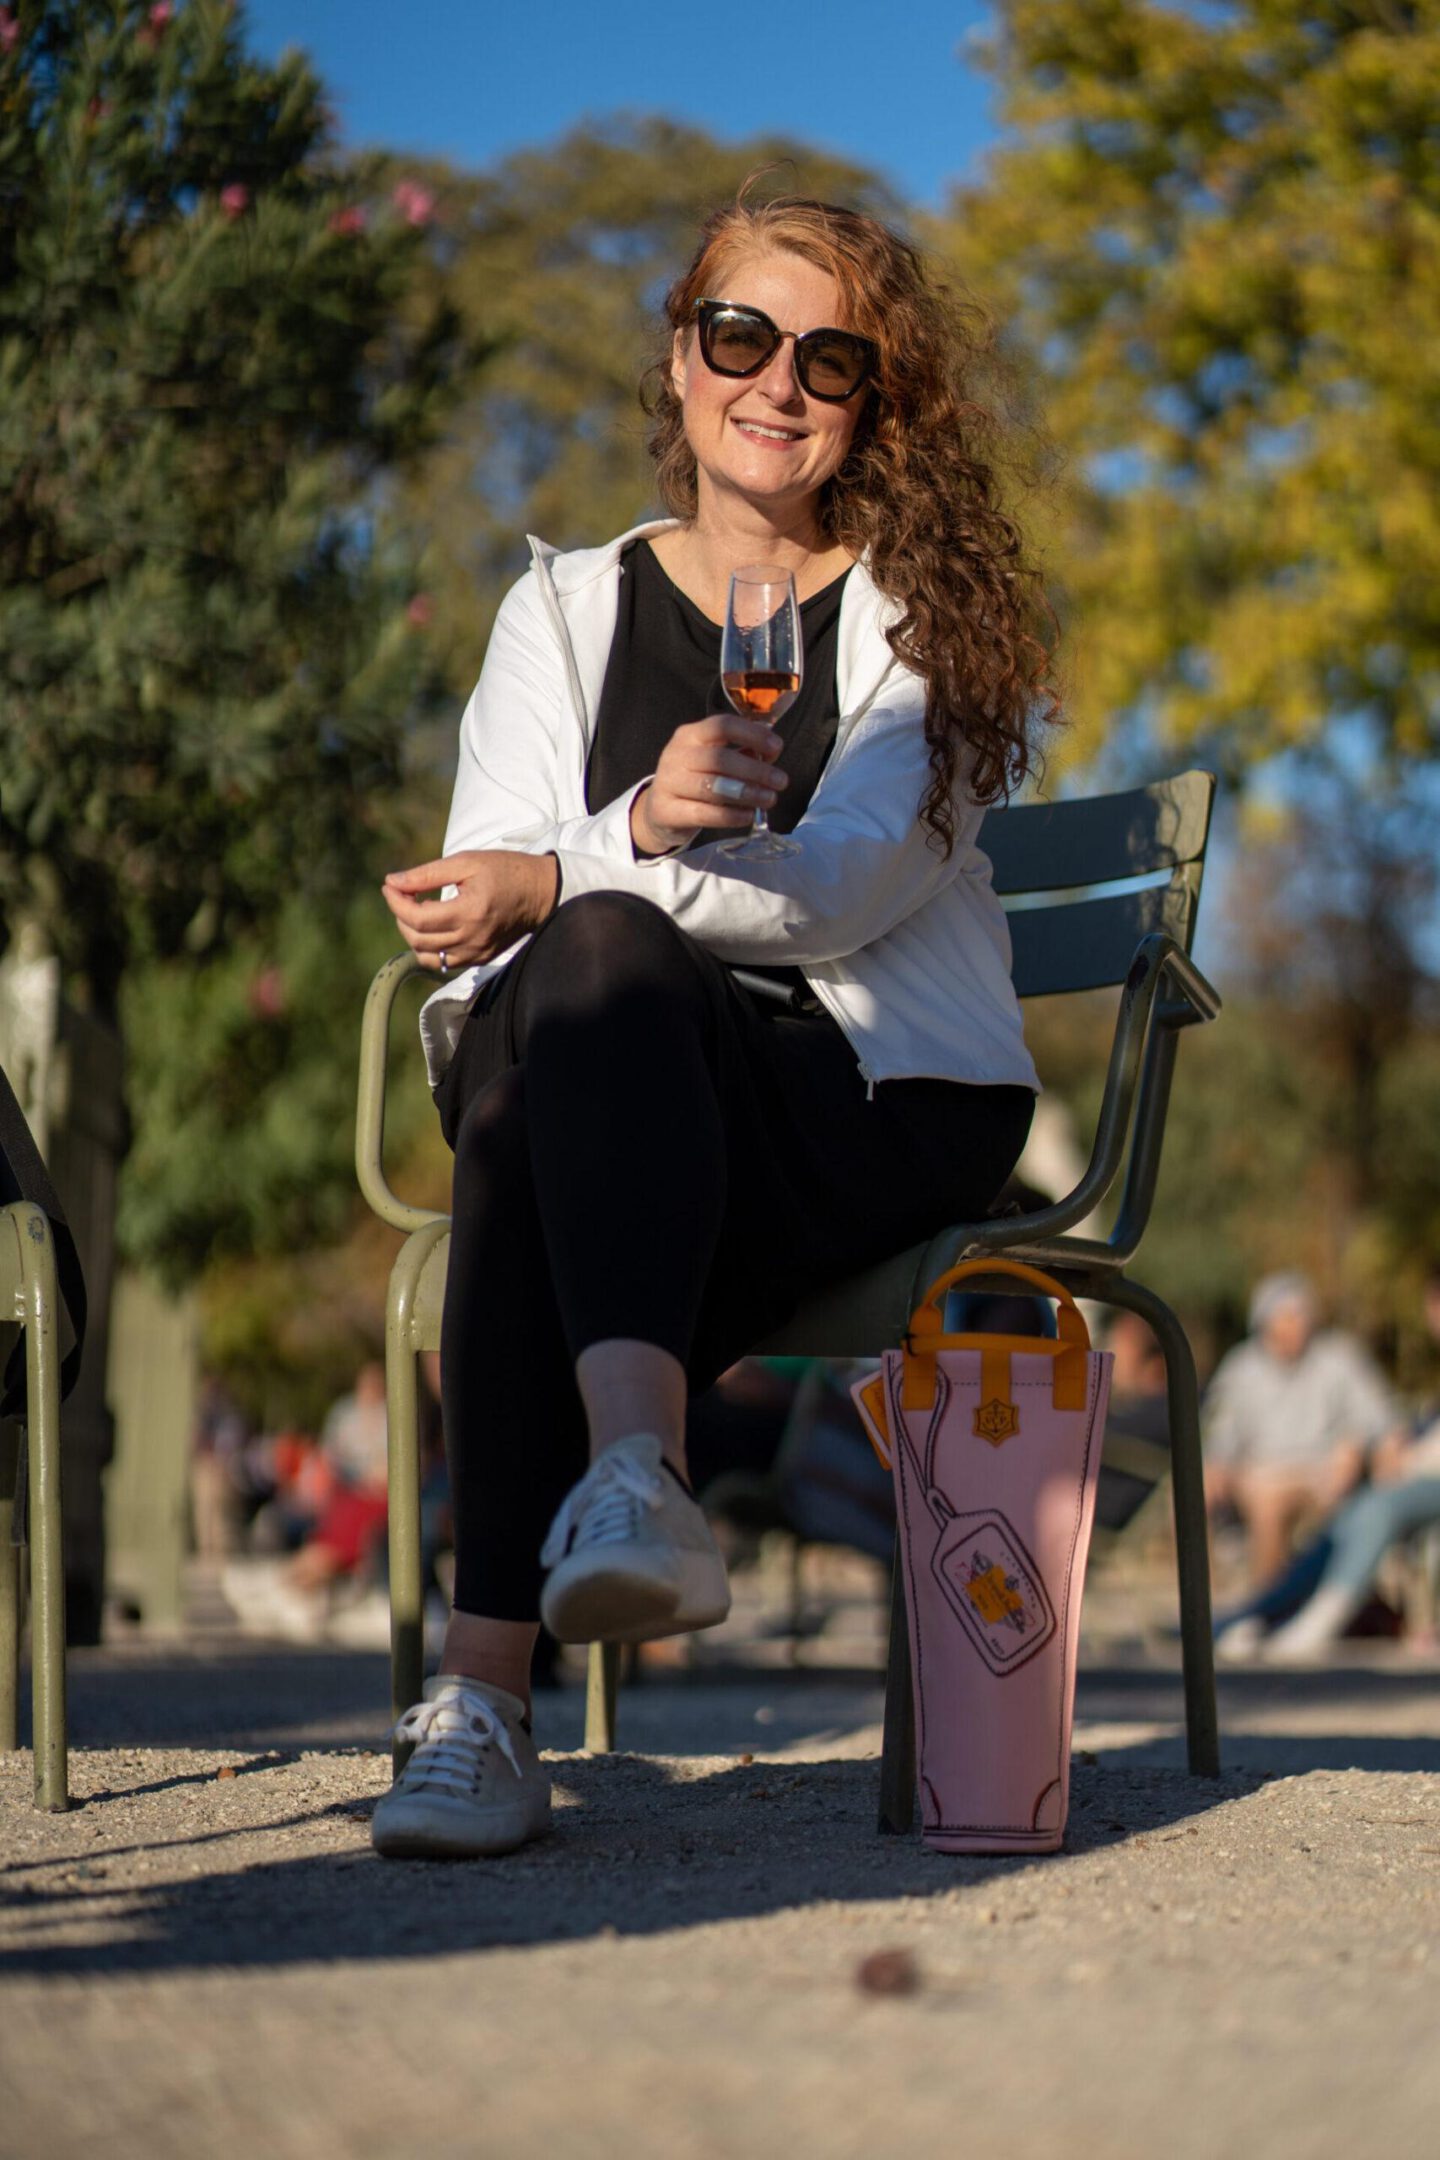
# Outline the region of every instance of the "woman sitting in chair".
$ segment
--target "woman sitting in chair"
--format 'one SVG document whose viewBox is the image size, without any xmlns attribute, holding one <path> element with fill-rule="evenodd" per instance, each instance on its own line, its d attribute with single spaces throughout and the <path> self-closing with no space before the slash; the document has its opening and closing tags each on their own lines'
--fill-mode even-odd
<svg viewBox="0 0 1440 2160">
<path fill-rule="evenodd" d="M 989 417 L 974 401 L 975 343 L 914 250 L 874 219 L 807 200 L 743 201 L 710 217 L 694 262 L 667 297 L 668 331 L 648 397 L 658 492 L 670 515 L 596 548 L 563 554 L 532 540 L 532 566 L 503 602 L 463 727 L 444 857 L 387 879 L 384 895 L 409 945 L 443 980 L 421 1019 L 438 1107 L 456 1161 L 441 1373 L 457 1542 L 454 1606 L 439 1674 L 400 1725 L 415 1752 L 373 1820 L 378 1851 L 394 1855 L 502 1853 L 549 1827 L 549 1781 L 530 1736 L 529 1671 L 539 1618 L 563 1641 L 646 1639 L 716 1624 L 730 1605 L 723 1563 L 686 1478 L 686 1399 L 785 1320 L 805 1296 L 989 1206 L 1022 1151 L 1037 1086 L 1010 980 L 1008 934 L 976 837 L 983 813 L 1030 769 L 1032 727 L 1052 714 L 1046 608 L 985 462 Z M 778 726 L 723 707 L 721 645 L 733 572 L 760 563 L 792 576 L 803 633 L 803 684 Z M 783 855 L 726 852 L 760 810 L 797 844 Z"/>
</svg>

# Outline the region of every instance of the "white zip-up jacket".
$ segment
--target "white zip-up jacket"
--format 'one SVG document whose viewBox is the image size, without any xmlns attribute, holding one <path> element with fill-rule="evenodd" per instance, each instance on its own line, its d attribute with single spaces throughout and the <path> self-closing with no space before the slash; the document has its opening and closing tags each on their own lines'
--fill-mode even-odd
<svg viewBox="0 0 1440 2160">
<path fill-rule="evenodd" d="M 851 1043 L 867 1082 L 917 1076 L 1038 1087 L 1010 977 L 1010 939 L 986 857 L 975 842 L 984 811 L 963 792 L 958 798 L 955 845 L 947 859 L 928 840 L 917 813 L 929 776 L 922 682 L 893 656 L 882 632 L 895 613 L 859 563 L 844 588 L 838 631 L 838 728 L 833 750 L 795 835 L 800 853 L 772 860 L 721 855 L 713 845 L 663 858 L 636 860 L 629 823 L 636 787 L 594 815 L 585 808 L 585 773 L 617 616 L 621 552 L 630 540 L 669 529 L 659 520 L 601 547 L 562 554 L 531 537 L 532 567 L 501 603 L 478 685 L 465 709 L 445 854 L 491 847 L 557 855 L 563 906 L 587 892 L 622 891 L 650 899 L 719 959 L 737 965 L 797 965 Z M 519 947 L 448 980 L 425 1002 L 420 1024 L 433 1084 L 443 1072 L 479 986 L 504 965 Z"/>
</svg>

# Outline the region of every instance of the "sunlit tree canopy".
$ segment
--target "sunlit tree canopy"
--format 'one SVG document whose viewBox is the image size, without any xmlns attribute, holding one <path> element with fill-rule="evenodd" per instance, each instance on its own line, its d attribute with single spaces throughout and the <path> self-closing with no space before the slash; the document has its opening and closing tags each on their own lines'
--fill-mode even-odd
<svg viewBox="0 0 1440 2160">
<path fill-rule="evenodd" d="M 989 58 L 1002 90 L 1006 139 L 979 180 L 954 195 L 941 238 L 1038 366 L 1046 415 L 1069 456 L 1069 499 L 1055 549 L 1075 638 L 1079 747 L 1094 750 L 1128 720 L 1153 739 L 1198 747 L 1236 775 L 1281 747 L 1316 744 L 1337 714 L 1364 728 L 1378 759 L 1426 757 L 1440 748 L 1440 38 L 1437 0 L 1310 4 L 1303 0 L 1238 0 L 1200 7 L 1141 0 L 1001 0 Z"/>
</svg>

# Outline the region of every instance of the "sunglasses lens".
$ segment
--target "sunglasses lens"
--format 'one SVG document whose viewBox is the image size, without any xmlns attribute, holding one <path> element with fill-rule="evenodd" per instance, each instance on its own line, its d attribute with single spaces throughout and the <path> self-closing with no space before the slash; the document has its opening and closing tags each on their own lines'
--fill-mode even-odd
<svg viewBox="0 0 1440 2160">
<path fill-rule="evenodd" d="M 756 373 L 769 361 L 784 339 L 770 319 L 756 310 L 714 302 L 697 302 L 703 355 L 710 368 L 719 373 L 743 378 Z M 874 350 L 866 339 L 837 329 L 817 329 L 798 337 L 795 347 L 797 373 L 807 393 L 823 400 L 844 401 L 866 380 L 874 365 Z"/>
<path fill-rule="evenodd" d="M 806 387 L 818 397 L 843 398 L 853 391 L 866 374 L 867 349 L 842 333 L 834 332 L 810 333 L 803 342 L 802 364 Z"/>
<path fill-rule="evenodd" d="M 743 375 L 762 364 L 774 350 L 777 341 L 773 330 L 763 319 L 740 310 L 719 310 L 709 318 L 707 356 L 711 366 L 723 372 Z"/>
</svg>

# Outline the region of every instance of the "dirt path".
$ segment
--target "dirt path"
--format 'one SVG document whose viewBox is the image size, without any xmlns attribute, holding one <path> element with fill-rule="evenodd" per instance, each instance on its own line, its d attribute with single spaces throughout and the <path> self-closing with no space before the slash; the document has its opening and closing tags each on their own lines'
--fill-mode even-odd
<svg viewBox="0 0 1440 2160">
<path fill-rule="evenodd" d="M 128 2155 L 460 2155 L 909 2156 L 971 2145 L 1025 2159 L 1240 2152 L 1287 2160 L 1381 2150 L 1392 2160 L 1433 2153 L 1440 2119 L 1440 1673 L 1389 1656 L 1303 1676 L 1234 1674 L 1224 1684 L 1229 1773 L 1217 1787 L 1182 1774 L 1174 1672 L 1117 1665 L 1083 1677 L 1069 1851 L 1047 1861 L 945 1859 L 873 1834 L 879 1691 L 872 1672 L 719 1668 L 645 1684 L 626 1697 L 622 1738 L 641 1752 L 600 1761 L 579 1754 L 579 1690 L 549 1700 L 542 1729 L 560 1744 L 558 1828 L 549 1842 L 487 1866 L 384 1865 L 369 1856 L 366 1816 L 387 1775 L 375 1728 L 385 1680 L 377 1657 L 254 1650 L 216 1641 L 193 1650 L 111 1649 L 75 1661 L 75 1809 L 61 1818 L 33 1814 L 24 1757 L 0 1776 L 7 1867 L 0 1881 L 0 2153 L 30 2156 Z M 856 1977 L 873 1952 L 914 1973 L 911 1992 L 869 1993 Z"/>
</svg>

